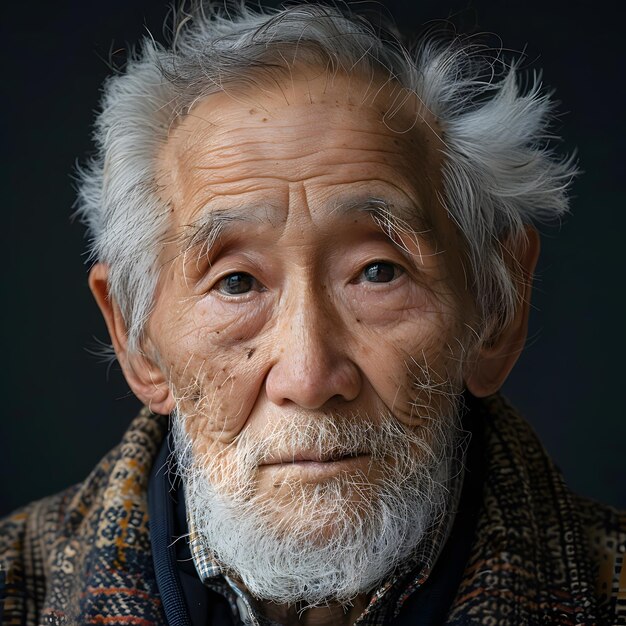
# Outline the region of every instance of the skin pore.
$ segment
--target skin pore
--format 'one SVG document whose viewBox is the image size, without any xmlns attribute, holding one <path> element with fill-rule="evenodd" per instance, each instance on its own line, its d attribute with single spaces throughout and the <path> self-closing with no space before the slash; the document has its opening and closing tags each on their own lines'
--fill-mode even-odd
<svg viewBox="0 0 626 626">
<path fill-rule="evenodd" d="M 461 364 L 468 341 L 461 310 L 472 311 L 463 291 L 456 233 L 434 193 L 440 188 L 440 138 L 434 118 L 396 86 L 338 74 L 333 77 L 305 70 L 269 87 L 221 92 L 205 97 L 173 130 L 159 158 L 159 184 L 163 200 L 171 207 L 172 228 L 160 251 L 161 273 L 142 354 L 129 354 L 125 348 L 125 328 L 119 312 L 106 296 L 106 267 L 96 265 L 90 283 L 105 315 L 118 356 L 132 390 L 155 411 L 167 414 L 177 405 L 189 416 L 186 424 L 195 455 L 227 460 L 241 432 L 264 433 L 302 413 L 310 417 L 328 413 L 376 415 L 388 411 L 402 424 L 418 431 L 432 416 L 442 413 L 444 398 L 422 396 L 412 383 L 422 363 L 443 382 L 454 376 L 462 384 Z M 318 484 L 341 472 L 360 472 L 371 482 L 377 481 L 377 467 L 366 455 L 337 459 L 317 458 L 304 449 L 297 459 L 277 455 L 258 469 L 255 490 L 275 503 L 276 517 L 291 515 L 285 490 L 292 484 Z M 258 602 L 265 616 L 281 624 L 352 624 L 368 603 L 367 594 L 360 594 L 349 608 L 331 603 L 298 611 L 298 606 Z M 524 338 L 525 319 L 522 314 L 508 343 L 507 354 Z M 512 365 L 508 357 L 488 371 L 496 386 Z M 488 386 L 465 376 L 479 396 L 492 392 Z"/>
</svg>

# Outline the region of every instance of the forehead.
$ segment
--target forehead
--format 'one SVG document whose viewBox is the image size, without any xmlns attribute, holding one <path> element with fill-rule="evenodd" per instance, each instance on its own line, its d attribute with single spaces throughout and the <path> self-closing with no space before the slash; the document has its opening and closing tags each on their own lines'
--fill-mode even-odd
<svg viewBox="0 0 626 626">
<path fill-rule="evenodd" d="M 274 212 L 280 212 L 288 203 L 289 189 L 301 184 L 314 200 L 311 211 L 327 211 L 362 198 L 380 197 L 391 205 L 410 206 L 423 210 L 432 203 L 439 186 L 440 150 L 441 143 L 435 119 L 421 104 L 418 98 L 395 83 L 378 81 L 356 76 L 336 75 L 308 71 L 271 83 L 260 84 L 252 88 L 235 87 L 207 96 L 172 130 L 159 158 L 159 180 L 179 226 L 190 222 L 202 212 L 218 211 L 239 204 L 245 207 L 253 197 Z"/>
</svg>

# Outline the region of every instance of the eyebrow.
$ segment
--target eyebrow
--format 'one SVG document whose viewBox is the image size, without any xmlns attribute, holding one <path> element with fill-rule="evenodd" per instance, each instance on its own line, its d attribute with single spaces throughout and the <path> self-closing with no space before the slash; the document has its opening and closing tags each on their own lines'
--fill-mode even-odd
<svg viewBox="0 0 626 626">
<path fill-rule="evenodd" d="M 347 215 L 364 212 L 369 214 L 377 224 L 385 229 L 393 226 L 395 230 L 415 234 L 427 234 L 433 227 L 427 213 L 421 206 L 409 206 L 388 201 L 382 198 L 370 196 L 340 203 L 336 206 L 335 211 Z"/>
<path fill-rule="evenodd" d="M 253 208 L 249 205 L 240 205 L 226 209 L 202 210 L 200 216 L 192 222 L 183 226 L 183 231 L 181 235 L 182 245 L 182 252 L 186 253 L 198 247 L 202 250 L 209 250 L 223 233 L 227 229 L 238 223 L 267 223 L 274 226 L 275 220 L 271 218 L 271 213 L 277 210 L 271 207 L 259 208 Z"/>
<path fill-rule="evenodd" d="M 222 234 L 238 223 L 264 223 L 274 226 L 281 220 L 274 216 L 280 209 L 276 206 L 254 207 L 248 204 L 222 209 L 202 210 L 198 218 L 183 227 L 181 238 L 183 255 L 197 248 L 203 253 L 210 250 Z M 420 207 L 401 205 L 391 202 L 379 197 L 370 196 L 338 202 L 330 211 L 346 217 L 363 213 L 369 214 L 382 231 L 395 241 L 399 235 L 423 236 L 430 237 L 432 226 L 425 211 Z"/>
</svg>

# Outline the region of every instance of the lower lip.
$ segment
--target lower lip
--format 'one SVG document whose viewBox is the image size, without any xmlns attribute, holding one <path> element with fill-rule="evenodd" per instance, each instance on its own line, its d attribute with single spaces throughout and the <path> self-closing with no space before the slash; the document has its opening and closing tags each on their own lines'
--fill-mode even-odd
<svg viewBox="0 0 626 626">
<path fill-rule="evenodd" d="M 348 457 L 334 461 L 321 462 L 319 461 L 299 461 L 270 464 L 262 466 L 259 468 L 273 472 L 288 473 L 293 473 L 300 479 L 315 481 L 335 476 L 341 473 L 351 473 L 359 471 L 363 473 L 367 474 L 371 460 L 369 455 L 359 455 L 355 457 Z"/>
</svg>

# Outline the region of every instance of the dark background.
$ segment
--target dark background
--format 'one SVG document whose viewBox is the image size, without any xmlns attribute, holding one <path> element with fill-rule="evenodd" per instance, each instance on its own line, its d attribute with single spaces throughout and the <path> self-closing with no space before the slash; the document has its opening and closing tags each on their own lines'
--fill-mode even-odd
<svg viewBox="0 0 626 626">
<path fill-rule="evenodd" d="M 0 514 L 82 479 L 105 452 L 117 443 L 137 408 L 116 366 L 108 367 L 91 354 L 108 336 L 87 287 L 83 227 L 69 222 L 74 196 L 71 174 L 76 160 L 90 152 L 90 127 L 102 80 L 109 74 L 108 58 L 149 30 L 160 40 L 167 3 L 153 0 L 93 2 L 70 0 L 63 2 L 8 3 L 3 8 L 2 52 L 3 210 L 1 283 L 2 287 L 3 413 L 0 422 Z M 578 146 L 580 165 L 585 172 L 575 184 L 572 212 L 559 227 L 543 229 L 543 251 L 536 284 L 529 345 L 506 386 L 505 392 L 529 419 L 573 488 L 582 494 L 626 507 L 625 414 L 623 403 L 626 344 L 624 305 L 624 235 L 626 231 L 624 131 L 626 104 L 622 25 L 616 3 L 472 0 L 443 2 L 425 0 L 415 3 L 385 2 L 403 29 L 418 30 L 425 21 L 450 17 L 462 32 L 496 33 L 506 49 L 526 52 L 524 67 L 544 69 L 544 78 L 563 103 L 558 130 L 564 137 L 564 151 Z M 498 41 L 493 34 L 486 37 L 491 44 Z"/>
</svg>

